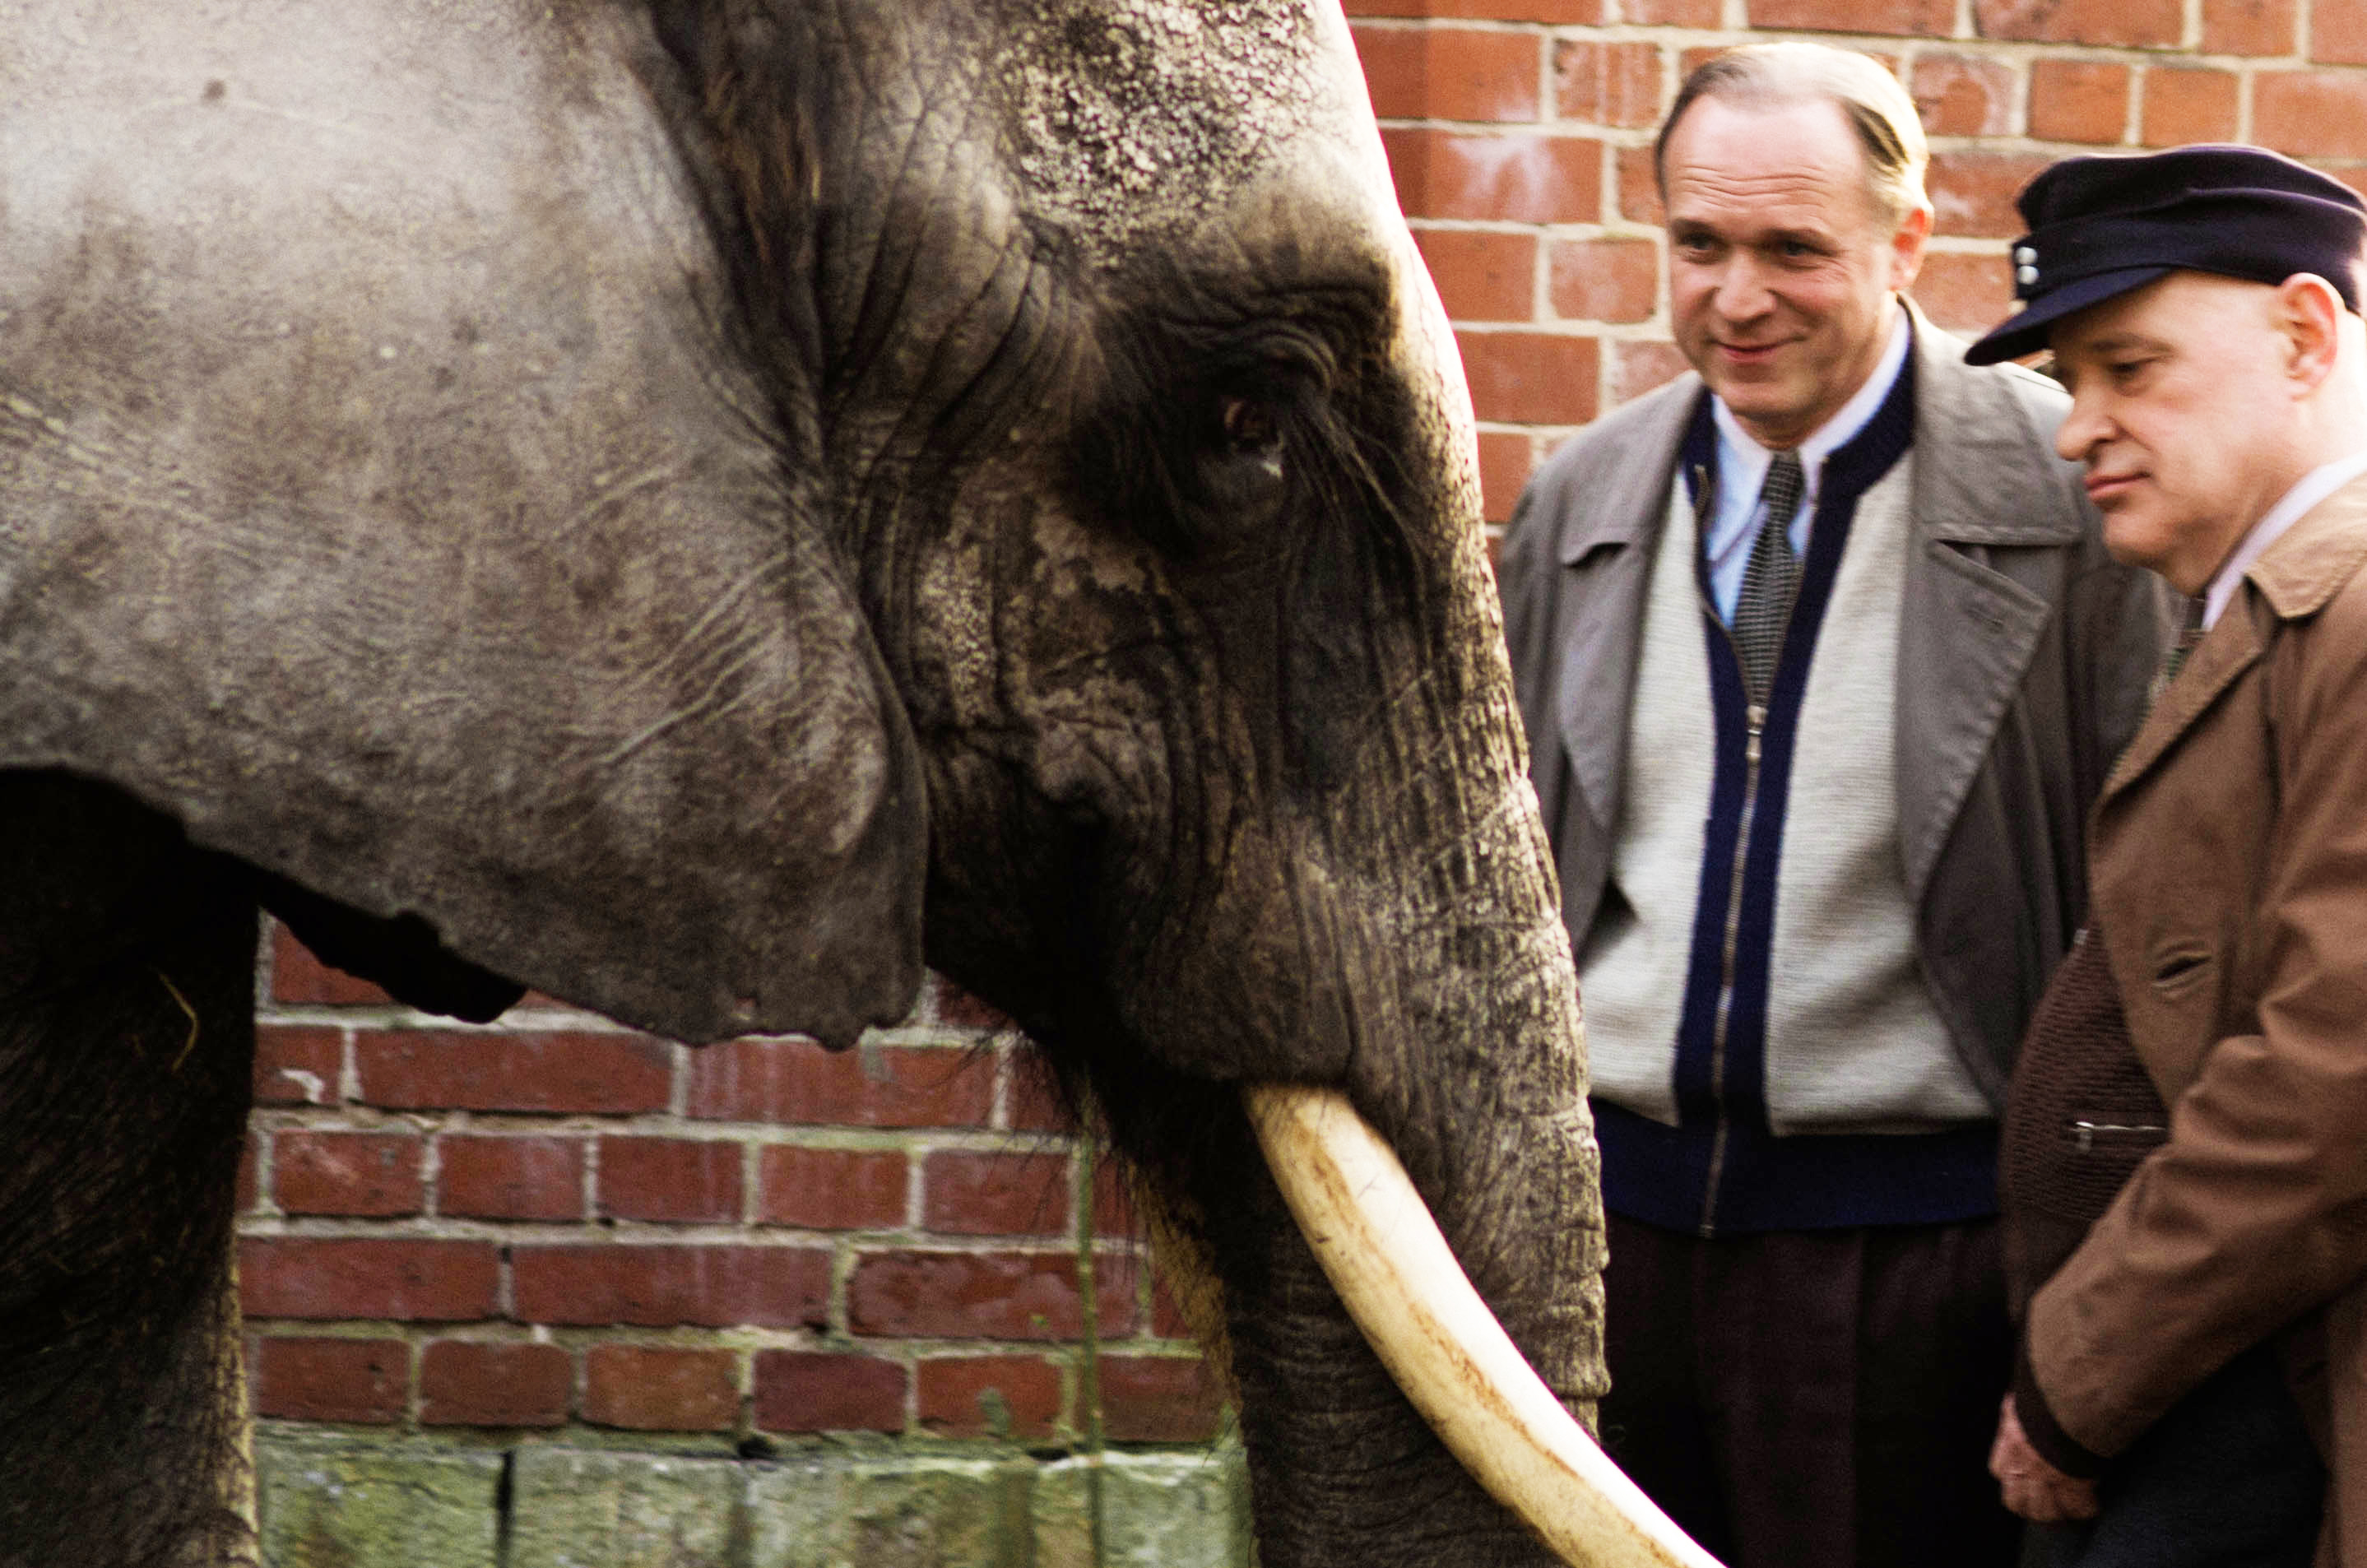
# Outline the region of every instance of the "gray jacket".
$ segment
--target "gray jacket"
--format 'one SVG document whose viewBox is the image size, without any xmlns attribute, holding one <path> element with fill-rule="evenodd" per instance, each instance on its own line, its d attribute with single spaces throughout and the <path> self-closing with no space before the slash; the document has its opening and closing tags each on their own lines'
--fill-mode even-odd
<svg viewBox="0 0 2367 1568">
<path fill-rule="evenodd" d="M 2020 368 L 1964 366 L 1963 344 L 1916 313 L 1916 385 L 1911 547 L 1897 662 L 1897 759 L 1901 855 L 1924 976 L 1954 1044 L 1977 1084 L 1999 1106 L 2025 1021 L 2085 911 L 2086 817 L 2117 754 L 2137 728 L 2172 630 L 2167 599 L 2154 577 L 2110 559 L 2075 468 L 2055 456 L 2051 440 L 2068 403 L 2054 383 Z M 1531 481 L 1515 513 L 1498 570 L 1514 677 L 1531 746 L 1531 772 L 1556 852 L 1573 949 L 1581 950 L 1609 879 L 1650 558 L 1667 513 L 1677 452 L 1702 383 L 1690 374 L 1593 423 L 1554 455 Z"/>
</svg>

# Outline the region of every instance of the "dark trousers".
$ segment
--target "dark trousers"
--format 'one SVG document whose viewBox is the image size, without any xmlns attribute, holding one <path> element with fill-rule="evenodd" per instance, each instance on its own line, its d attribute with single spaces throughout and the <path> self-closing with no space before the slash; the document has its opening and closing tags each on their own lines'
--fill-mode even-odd
<svg viewBox="0 0 2367 1568">
<path fill-rule="evenodd" d="M 1994 1221 L 1701 1238 L 1613 1216 L 1609 1219 L 1606 1319 L 1612 1392 L 1599 1410 L 1606 1450 L 1666 1512 L 1730 1568 L 2005 1568 L 2017 1559 L 2018 1529 L 1985 1467 L 2012 1359 Z"/>
<path fill-rule="evenodd" d="M 2111 1465 L 2099 1483 L 2101 1515 L 2090 1524 L 2032 1529 L 2027 1568 L 2310 1568 L 2324 1501 L 2326 1471 L 2273 1351 L 2259 1346 L 2237 1358 L 2180 1401 Z"/>
</svg>

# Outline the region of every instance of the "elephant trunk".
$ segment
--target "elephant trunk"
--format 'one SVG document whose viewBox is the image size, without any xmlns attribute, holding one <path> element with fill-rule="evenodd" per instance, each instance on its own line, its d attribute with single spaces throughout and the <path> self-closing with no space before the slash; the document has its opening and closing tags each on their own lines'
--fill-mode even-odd
<svg viewBox="0 0 2367 1568">
<path fill-rule="evenodd" d="M 1504 1481 L 1483 1456 L 1452 1450 L 1425 1416 L 1508 1400 L 1547 1431 L 1546 1466 L 1607 1469 L 1578 1427 L 1603 1390 L 1597 1160 L 1584 1099 L 1583 1047 L 1563 936 L 1526 813 L 1504 810 L 1466 826 L 1452 854 L 1419 858 L 1416 878 L 1369 902 L 1349 959 L 1353 1055 L 1340 1093 L 1329 1094 L 1395 1179 L 1408 1182 L 1399 1213 L 1437 1216 L 1428 1261 L 1347 1255 L 1347 1272 L 1419 1277 L 1458 1265 L 1501 1326 L 1496 1362 L 1532 1367 L 1526 1393 L 1400 1387 L 1399 1349 L 1377 1356 L 1351 1312 L 1424 1336 L 1437 1325 L 1384 1295 L 1344 1303 L 1319 1256 L 1365 1217 L 1308 1202 L 1308 1187 L 1371 1190 L 1375 1165 L 1346 1176 L 1324 1156 L 1282 1160 L 1271 1179 L 1256 1145 L 1309 1144 L 1292 1127 L 1311 1091 L 1261 1086 L 1205 1109 L 1232 1147 L 1201 1150 L 1184 1168 L 1185 1198 L 1224 1289 L 1226 1332 L 1256 1495 L 1262 1560 L 1271 1568 L 1300 1564 L 1550 1563 L 1562 1559 L 1489 1490 Z M 1602 1556 L 1609 1563 L 1686 1562 L 1673 1529 L 1618 1530 L 1645 1554 Z M 1467 1345 L 1438 1343 L 1433 1360 L 1470 1362 Z M 1569 1530 L 1541 1519 L 1538 1526 L 1568 1546 Z"/>
</svg>

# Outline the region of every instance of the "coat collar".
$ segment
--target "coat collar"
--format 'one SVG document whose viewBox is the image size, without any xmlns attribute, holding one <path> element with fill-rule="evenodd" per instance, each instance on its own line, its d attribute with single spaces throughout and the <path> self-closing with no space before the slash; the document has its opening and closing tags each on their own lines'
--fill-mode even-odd
<svg viewBox="0 0 2367 1568">
<path fill-rule="evenodd" d="M 2290 620 L 2316 614 L 2367 563 L 2367 477 L 2353 479 L 2319 502 L 2261 556 L 2246 573 L 2281 619 Z"/>
<path fill-rule="evenodd" d="M 1697 375 L 1687 371 L 1671 384 L 1650 394 L 1637 406 L 1635 422 L 1624 443 L 1634 454 L 1633 460 L 1620 465 L 1594 503 L 1580 511 L 1560 538 L 1559 559 L 1564 566 L 1576 565 L 1597 548 L 1652 542 L 1662 525 L 1680 447 L 1704 386 Z"/>
<path fill-rule="evenodd" d="M 2367 477 L 2352 480 L 2310 511 L 2251 566 L 2245 575 L 2267 613 L 2260 615 L 2240 596 L 2195 647 L 2178 675 L 2162 691 L 2144 724 L 2116 764 L 2101 796 L 2109 801 L 2153 768 L 2262 653 L 2265 628 L 2272 621 L 2292 621 L 2317 614 L 2367 563 Z"/>
<path fill-rule="evenodd" d="M 1910 301 L 1918 353 L 1919 399 L 1917 416 L 1915 518 L 1925 538 L 1954 544 L 2040 547 L 2078 543 L 2083 526 L 2059 505 L 2056 477 L 2032 458 L 2030 421 L 2004 376 L 1965 365 L 1965 342 L 1932 325 Z M 2043 441 L 2051 441 L 2052 430 L 2033 433 Z"/>
</svg>

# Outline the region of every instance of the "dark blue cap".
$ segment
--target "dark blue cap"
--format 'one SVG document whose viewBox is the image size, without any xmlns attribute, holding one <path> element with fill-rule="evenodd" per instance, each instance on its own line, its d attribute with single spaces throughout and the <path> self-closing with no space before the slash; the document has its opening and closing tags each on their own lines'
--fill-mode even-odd
<svg viewBox="0 0 2367 1568">
<path fill-rule="evenodd" d="M 2062 318 L 2179 270 L 2193 270 L 2274 285 L 2298 273 L 2315 274 L 2331 284 L 2352 311 L 2360 310 L 2358 267 L 2367 228 L 2367 206 L 2347 186 L 2292 160 L 2258 148 L 2201 144 L 2138 157 L 2078 156 L 2055 164 L 2033 180 L 2016 200 L 2029 231 L 2011 249 L 2016 295 L 2025 307 L 1972 346 L 1965 357 L 1978 366 L 2043 350 L 2049 328 Z"/>
</svg>

